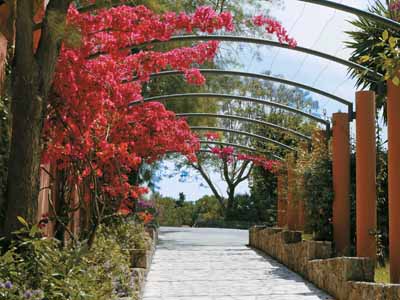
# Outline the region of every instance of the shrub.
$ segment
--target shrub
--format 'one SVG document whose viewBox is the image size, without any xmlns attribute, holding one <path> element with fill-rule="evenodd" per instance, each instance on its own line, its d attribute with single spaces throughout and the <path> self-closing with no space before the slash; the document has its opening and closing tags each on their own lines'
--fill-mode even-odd
<svg viewBox="0 0 400 300">
<path fill-rule="evenodd" d="M 61 248 L 61 244 L 57 239 L 43 238 L 38 227 L 30 227 L 25 223 L 25 227 L 16 233 L 16 238 L 9 247 L 0 257 L 0 300 L 44 299 L 59 300 L 103 300 L 118 299 L 117 295 L 127 297 L 134 297 L 134 292 L 130 284 L 131 278 L 129 254 L 127 248 L 145 248 L 148 239 L 145 234 L 143 226 L 120 221 L 114 223 L 100 226 L 92 247 L 88 248 L 86 243 L 79 245 Z"/>
</svg>

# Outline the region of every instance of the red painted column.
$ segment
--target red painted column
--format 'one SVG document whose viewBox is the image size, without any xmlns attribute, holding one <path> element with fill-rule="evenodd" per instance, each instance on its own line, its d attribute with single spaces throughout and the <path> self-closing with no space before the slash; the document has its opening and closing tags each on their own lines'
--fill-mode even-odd
<svg viewBox="0 0 400 300">
<path fill-rule="evenodd" d="M 388 187 L 389 209 L 389 244 L 390 266 L 390 279 L 392 283 L 400 283 L 400 87 L 394 85 L 391 80 L 388 83 L 387 106 L 388 128 Z"/>
<path fill-rule="evenodd" d="M 4 91 L 5 71 L 7 52 L 7 48 L 8 42 L 7 38 L 9 33 L 8 26 L 8 20 L 10 13 L 9 8 L 7 4 L 2 4 L 4 5 L 0 5 L 0 95 L 2 95 Z"/>
<path fill-rule="evenodd" d="M 357 232 L 357 256 L 362 257 L 369 257 L 376 261 L 376 238 L 375 236 L 377 225 L 376 192 L 376 153 L 375 98 L 375 93 L 371 91 L 362 91 L 356 93 L 356 107 L 357 111 L 356 130 L 356 210 L 357 218 L 356 222 Z"/>
<path fill-rule="evenodd" d="M 285 187 L 285 182 L 284 178 L 282 174 L 277 175 L 277 201 L 278 199 L 277 206 L 277 226 L 281 228 L 283 228 L 286 224 L 286 200 L 284 191 Z"/>
<path fill-rule="evenodd" d="M 292 155 L 289 155 L 287 159 L 287 178 L 288 176 L 287 183 L 287 226 L 289 230 L 296 230 L 297 228 L 297 220 L 298 218 L 296 208 L 296 200 L 294 196 L 294 189 L 296 180 L 295 176 L 294 167 L 294 159 Z"/>
<path fill-rule="evenodd" d="M 4 91 L 5 73 L 6 60 L 7 52 L 7 40 L 4 35 L 0 32 L 0 95 L 2 95 Z"/>
<path fill-rule="evenodd" d="M 346 113 L 335 113 L 333 116 L 333 137 L 332 141 L 333 179 L 334 196 L 333 207 L 333 236 L 335 244 L 335 250 L 338 255 L 349 255 L 349 251 L 351 246 L 351 240 L 350 235 L 351 231 L 350 226 L 350 145 L 349 122 L 349 115 Z"/>
</svg>

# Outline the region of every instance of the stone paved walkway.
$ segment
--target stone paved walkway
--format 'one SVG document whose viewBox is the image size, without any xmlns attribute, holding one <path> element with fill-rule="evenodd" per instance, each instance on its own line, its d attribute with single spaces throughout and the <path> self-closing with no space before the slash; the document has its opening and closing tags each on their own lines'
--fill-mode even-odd
<svg viewBox="0 0 400 300">
<path fill-rule="evenodd" d="M 270 258 L 245 247 L 248 238 L 247 231 L 218 229 L 166 228 L 161 228 L 160 241 L 147 280 L 143 300 L 296 300 L 310 300 L 333 299 L 309 283 L 305 282 L 302 278 Z"/>
</svg>

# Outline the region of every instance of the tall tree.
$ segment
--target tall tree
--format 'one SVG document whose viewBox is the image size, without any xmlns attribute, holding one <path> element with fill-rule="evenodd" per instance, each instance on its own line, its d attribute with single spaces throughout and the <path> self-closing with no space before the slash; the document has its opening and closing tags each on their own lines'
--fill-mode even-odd
<svg viewBox="0 0 400 300">
<path fill-rule="evenodd" d="M 42 149 L 41 138 L 45 109 L 48 103 L 48 98 L 64 32 L 67 11 L 72 0 L 50 0 L 41 26 L 41 34 L 38 49 L 34 49 L 34 38 L 33 33 L 35 29 L 34 17 L 36 13 L 35 1 L 16 1 L 15 30 L 15 51 L 12 63 L 12 71 L 13 83 L 11 88 L 12 102 L 12 134 L 8 173 L 7 195 L 8 201 L 3 232 L 9 233 L 15 230 L 18 226 L 16 219 L 18 215 L 24 216 L 29 221 L 35 220 L 37 212 L 37 199 L 39 188 L 38 177 L 39 179 L 40 158 Z"/>
</svg>

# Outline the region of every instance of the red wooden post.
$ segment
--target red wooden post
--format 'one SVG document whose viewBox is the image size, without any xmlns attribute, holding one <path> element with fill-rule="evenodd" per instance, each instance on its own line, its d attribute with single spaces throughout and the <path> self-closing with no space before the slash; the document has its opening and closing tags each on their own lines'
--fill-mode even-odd
<svg viewBox="0 0 400 300">
<path fill-rule="evenodd" d="M 389 204 L 389 244 L 390 266 L 390 278 L 392 283 L 400 283 L 400 87 L 394 85 L 391 80 L 388 83 L 387 106 L 388 130 L 388 182 Z"/>
<path fill-rule="evenodd" d="M 292 155 L 289 155 L 287 159 L 287 214 L 287 226 L 289 230 L 296 230 L 297 228 L 297 220 L 298 218 L 296 200 L 294 197 L 294 191 L 296 180 L 294 170 L 294 159 Z"/>
<path fill-rule="evenodd" d="M 333 235 L 335 244 L 335 248 L 338 255 L 348 255 L 351 246 L 350 235 L 350 145 L 349 122 L 349 115 L 346 113 L 335 113 L 333 116 L 333 133 L 332 146 L 333 168 L 333 186 L 334 190 L 333 213 Z"/>
<path fill-rule="evenodd" d="M 371 91 L 362 91 L 356 93 L 357 122 L 356 123 L 356 208 L 357 218 L 356 222 L 357 232 L 357 256 L 362 257 L 369 257 L 376 261 L 376 238 L 375 236 L 377 225 L 376 192 L 376 150 L 375 101 L 375 93 Z"/>
<path fill-rule="evenodd" d="M 53 200 L 54 194 L 52 191 L 52 180 L 50 175 L 52 170 L 49 164 L 44 164 L 46 165 L 41 165 L 40 178 L 40 190 L 38 198 L 38 209 L 37 220 L 39 221 L 46 215 L 50 217 L 52 216 L 52 212 L 51 207 L 49 201 Z M 43 232 L 48 236 L 53 236 L 54 230 L 54 226 L 53 222 L 48 222 L 43 230 Z"/>
<path fill-rule="evenodd" d="M 3 93 L 5 77 L 5 68 L 6 62 L 7 50 L 8 40 L 7 42 L 8 34 L 8 28 L 9 8 L 7 4 L 2 4 L 4 5 L 0 5 L 0 97 Z"/>
<path fill-rule="evenodd" d="M 7 51 L 7 40 L 4 35 L 0 32 L 0 96 L 3 95 L 4 90 L 5 72 L 6 61 Z M 1 14 L 0 16 L 1 18 Z"/>
<path fill-rule="evenodd" d="M 286 200 L 284 191 L 285 187 L 285 182 L 284 178 L 282 174 L 277 175 L 277 201 L 278 199 L 277 206 L 277 226 L 283 228 L 286 224 Z"/>
</svg>

